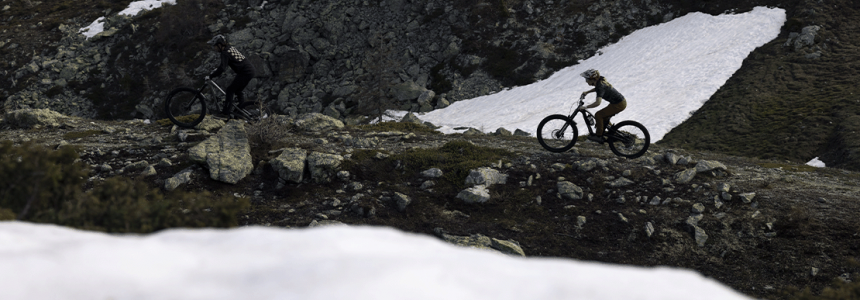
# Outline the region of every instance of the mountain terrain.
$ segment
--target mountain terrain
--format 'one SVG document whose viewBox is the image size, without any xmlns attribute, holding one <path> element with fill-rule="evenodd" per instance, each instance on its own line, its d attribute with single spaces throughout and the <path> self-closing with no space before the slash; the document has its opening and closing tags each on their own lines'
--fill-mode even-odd
<svg viewBox="0 0 860 300">
<path fill-rule="evenodd" d="M 5 58 L 0 78 L 5 87 L 0 90 L 4 109 L 47 108 L 70 115 L 103 119 L 162 118 L 162 100 L 174 87 L 200 84 L 202 78 L 214 68 L 216 57 L 204 44 L 214 33 L 223 33 L 255 62 L 259 74 L 247 90 L 248 97 L 265 103 L 273 112 L 292 116 L 317 111 L 352 124 L 368 121 L 365 117 L 390 108 L 419 112 L 545 78 L 555 71 L 594 55 L 599 49 L 633 31 L 697 11 L 713 14 L 745 12 L 758 5 L 785 8 L 788 20 L 778 38 L 753 52 L 739 71 L 705 105 L 661 141 L 676 147 L 719 151 L 739 155 L 803 162 L 818 157 L 830 166 L 858 170 L 858 159 L 856 77 L 857 63 L 856 26 L 858 3 L 849 0 L 815 1 L 459 1 L 268 1 L 190 0 L 131 16 L 117 13 L 131 1 L 50 1 L 4 0 L 0 20 L 0 50 Z M 88 39 L 77 31 L 103 15 L 105 32 Z"/>
<path fill-rule="evenodd" d="M 0 197 L 0 219 L 18 219 L 113 232 L 149 232 L 171 227 L 259 225 L 296 228 L 334 223 L 387 226 L 440 237 L 450 242 L 528 256 L 548 256 L 645 266 L 673 266 L 694 269 L 751 296 L 769 299 L 807 299 L 857 280 L 858 231 L 858 111 L 856 91 L 858 4 L 851 0 L 815 1 L 433 1 L 249 1 L 189 0 L 132 16 L 117 15 L 130 1 L 50 1 L 4 0 L 0 2 L 0 74 L 3 113 L 2 139 L 12 145 L 70 151 L 71 163 L 82 165 L 83 193 L 107 195 L 112 178 L 131 179 L 159 192 L 146 201 L 159 204 L 181 192 L 206 195 L 232 203 L 216 212 L 217 203 L 197 211 L 189 198 L 167 205 L 192 221 L 143 225 L 109 223 L 111 209 L 89 220 L 73 207 L 56 206 L 48 212 Z M 639 159 L 616 158 L 601 145 L 580 141 L 571 153 L 553 154 L 542 150 L 534 138 L 504 133 L 439 135 L 419 123 L 364 124 L 384 107 L 422 112 L 512 86 L 531 83 L 590 56 L 630 32 L 696 11 L 714 14 L 745 11 L 761 5 L 785 8 L 788 19 L 778 39 L 754 51 L 730 80 L 706 104 Z M 167 92 L 180 85 L 199 85 L 217 61 L 205 43 L 215 32 L 224 33 L 252 59 L 259 73 L 248 89 L 248 97 L 260 101 L 273 117 L 257 125 L 207 119 L 204 126 L 189 130 L 168 126 L 160 107 Z M 215 166 L 192 150 L 213 138 L 236 138 L 234 152 L 241 162 Z M 77 30 L 106 15 L 104 32 L 87 40 Z M 830 168 L 812 168 L 802 163 L 819 156 Z M 4 170 L 17 177 L 12 159 Z M 78 207 L 98 206 L 91 199 Z"/>
<path fill-rule="evenodd" d="M 225 227 L 253 225 L 298 228 L 338 224 L 388 226 L 409 232 L 435 236 L 454 244 L 531 257 L 555 257 L 640 266 L 670 266 L 692 269 L 751 296 L 767 299 L 857 299 L 854 295 L 826 298 L 836 290 L 849 294 L 860 273 L 857 257 L 860 242 L 857 195 L 860 191 L 860 175 L 856 172 L 738 156 L 653 145 L 642 158 L 625 159 L 614 156 L 605 146 L 581 139 L 572 151 L 551 154 L 538 146 L 535 139 L 500 130 L 497 134 L 440 134 L 423 124 L 409 122 L 351 125 L 315 112 L 294 118 L 277 115 L 256 124 L 207 118 L 197 129 L 179 129 L 166 120 L 149 124 L 143 120 L 105 121 L 65 116 L 49 110 L 17 110 L 4 116 L 0 147 L 4 196 L 0 197 L 0 218 L 53 223 L 90 230 L 144 233 L 174 227 Z"/>
</svg>

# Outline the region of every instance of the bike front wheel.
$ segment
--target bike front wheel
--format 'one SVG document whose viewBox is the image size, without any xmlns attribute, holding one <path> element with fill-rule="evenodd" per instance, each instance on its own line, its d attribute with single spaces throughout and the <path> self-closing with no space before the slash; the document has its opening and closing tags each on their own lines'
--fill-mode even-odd
<svg viewBox="0 0 860 300">
<path fill-rule="evenodd" d="M 557 153 L 567 151 L 573 147 L 577 140 L 578 134 L 578 130 L 575 123 L 565 115 L 550 115 L 542 120 L 539 124 L 537 130 L 537 138 L 539 142 L 546 150 Z"/>
<path fill-rule="evenodd" d="M 611 127 L 607 133 L 607 141 L 612 152 L 619 156 L 630 158 L 637 158 L 645 154 L 650 145 L 650 135 L 646 128 L 640 123 L 633 121 L 623 121 Z"/>
<path fill-rule="evenodd" d="M 192 128 L 201 122 L 205 118 L 206 112 L 206 102 L 204 97 L 197 90 L 190 88 L 178 88 L 169 93 L 165 101 L 165 110 L 168 117 L 172 122 L 178 126 L 186 128 Z"/>
</svg>

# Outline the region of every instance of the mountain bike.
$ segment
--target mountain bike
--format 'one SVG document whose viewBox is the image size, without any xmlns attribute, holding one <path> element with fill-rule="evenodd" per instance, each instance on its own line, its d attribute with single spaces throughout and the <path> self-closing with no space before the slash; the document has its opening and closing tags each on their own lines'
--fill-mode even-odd
<svg viewBox="0 0 860 300">
<path fill-rule="evenodd" d="M 207 106 L 213 106 L 217 111 L 221 111 L 221 106 L 216 102 L 211 102 L 204 92 L 208 86 L 221 93 L 220 99 L 224 102 L 226 93 L 214 80 L 207 78 L 203 86 L 198 89 L 187 87 L 176 88 L 169 93 L 165 101 L 165 111 L 169 119 L 178 126 L 188 128 L 193 128 L 205 118 L 207 111 Z M 245 101 L 238 104 L 232 102 L 233 108 L 233 115 L 248 122 L 257 122 L 261 117 L 261 108 L 257 102 L 251 101 Z"/>
<path fill-rule="evenodd" d="M 565 152 L 574 146 L 578 138 L 578 129 L 574 118 L 579 112 L 585 122 L 590 135 L 594 133 L 595 120 L 592 113 L 584 109 L 584 96 L 579 99 L 578 105 L 570 115 L 553 114 L 543 119 L 539 124 L 537 130 L 537 137 L 540 144 L 547 150 L 553 152 Z M 607 117 L 604 121 L 605 129 L 605 142 L 609 143 L 609 147 L 616 155 L 628 158 L 636 158 L 642 156 L 648 149 L 650 145 L 650 135 L 646 128 L 640 123 L 628 120 L 612 125 Z"/>
</svg>

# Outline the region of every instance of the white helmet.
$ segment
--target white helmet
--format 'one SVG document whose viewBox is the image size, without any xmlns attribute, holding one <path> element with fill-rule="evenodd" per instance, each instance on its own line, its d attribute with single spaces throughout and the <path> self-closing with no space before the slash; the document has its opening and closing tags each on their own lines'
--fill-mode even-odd
<svg viewBox="0 0 860 300">
<path fill-rule="evenodd" d="M 596 79 L 600 77 L 600 76 L 599 72 L 595 69 L 589 69 L 579 75 L 587 79 Z"/>
</svg>

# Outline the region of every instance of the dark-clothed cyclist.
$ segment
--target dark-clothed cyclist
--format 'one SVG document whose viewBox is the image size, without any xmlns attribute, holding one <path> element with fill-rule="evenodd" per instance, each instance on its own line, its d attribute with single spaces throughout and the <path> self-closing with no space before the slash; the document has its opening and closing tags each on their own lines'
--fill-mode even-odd
<svg viewBox="0 0 860 300">
<path fill-rule="evenodd" d="M 220 53 L 220 64 L 206 79 L 218 77 L 223 73 L 228 65 L 237 75 L 226 89 L 226 100 L 221 114 L 229 117 L 232 111 L 233 96 L 235 95 L 240 103 L 244 101 L 244 95 L 243 91 L 255 75 L 255 69 L 248 59 L 234 47 L 230 45 L 225 37 L 219 34 L 214 37 L 207 43 L 213 46 L 213 50 Z"/>
<path fill-rule="evenodd" d="M 627 104 L 626 100 L 612 85 L 607 82 L 605 78 L 601 76 L 597 70 L 593 69 L 589 69 L 580 75 L 585 78 L 588 85 L 596 87 L 581 94 L 583 98 L 589 93 L 596 92 L 596 101 L 585 108 L 593 108 L 598 107 L 601 103 L 601 99 L 606 99 L 609 105 L 595 113 L 594 116 L 596 123 L 596 130 L 595 134 L 589 136 L 588 139 L 597 142 L 601 143 L 605 141 L 603 135 L 605 130 L 604 125 L 605 120 L 613 116 L 626 109 Z"/>
</svg>

